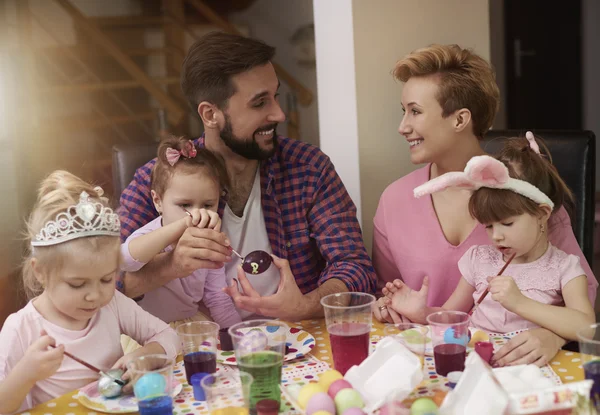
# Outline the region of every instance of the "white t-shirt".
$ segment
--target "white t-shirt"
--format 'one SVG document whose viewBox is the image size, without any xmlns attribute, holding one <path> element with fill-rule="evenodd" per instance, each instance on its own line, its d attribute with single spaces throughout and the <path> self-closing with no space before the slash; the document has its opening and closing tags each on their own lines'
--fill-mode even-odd
<svg viewBox="0 0 600 415">
<path fill-rule="evenodd" d="M 261 250 L 271 254 L 272 250 L 266 229 L 261 201 L 260 175 L 258 168 L 254 183 L 243 213 L 242 217 L 236 216 L 226 204 L 222 220 L 222 230 L 228 237 L 233 248 L 243 256 L 257 250 Z M 273 263 L 264 273 L 255 275 L 246 274 L 254 289 L 264 297 L 276 293 L 280 279 L 279 271 Z M 228 286 L 233 278 L 237 278 L 237 267 L 241 264 L 241 260 L 234 254 L 232 261 L 225 264 L 225 269 Z M 238 310 L 243 320 L 255 317 L 253 313 L 243 310 Z"/>
</svg>

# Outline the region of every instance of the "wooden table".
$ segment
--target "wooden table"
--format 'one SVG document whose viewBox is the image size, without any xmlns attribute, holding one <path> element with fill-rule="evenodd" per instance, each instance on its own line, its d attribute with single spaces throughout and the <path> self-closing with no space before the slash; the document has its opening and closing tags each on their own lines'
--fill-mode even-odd
<svg viewBox="0 0 600 415">
<path fill-rule="evenodd" d="M 77 390 L 66 394 L 51 401 L 39 405 L 22 414 L 41 415 L 91 415 L 102 414 L 99 412 L 95 412 L 81 405 L 76 398 Z M 565 351 L 561 350 L 549 364 L 564 383 L 582 380 L 584 376 L 579 353 Z M 294 326 L 301 327 L 313 335 L 316 341 L 316 345 L 312 352 L 315 357 L 333 366 L 333 363 L 329 339 L 323 318 L 318 320 L 308 320 L 293 324 Z M 198 414 L 207 414 L 207 412 L 199 407 L 188 405 L 189 412 L 183 411 L 176 411 L 177 415 Z M 374 321 L 373 328 L 371 333 L 373 338 L 378 338 L 383 336 L 383 332 L 384 324 Z"/>
</svg>

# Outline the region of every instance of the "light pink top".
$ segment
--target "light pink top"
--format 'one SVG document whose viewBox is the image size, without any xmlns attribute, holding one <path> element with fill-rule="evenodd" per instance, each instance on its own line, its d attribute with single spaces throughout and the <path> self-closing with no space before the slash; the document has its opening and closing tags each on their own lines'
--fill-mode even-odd
<svg viewBox="0 0 600 415">
<path fill-rule="evenodd" d="M 120 339 L 120 334 L 126 334 L 141 344 L 157 342 L 165 349 L 167 355 L 173 358 L 177 357 L 180 342 L 176 333 L 166 323 L 144 311 L 131 299 L 116 291 L 112 300 L 92 317 L 85 329 L 76 331 L 62 328 L 46 320 L 36 309 L 31 301 L 22 309 L 7 318 L 0 334 L 0 382 L 4 380 L 25 353 L 29 346 L 39 338 L 42 329 L 55 339 L 57 344 L 64 344 L 67 352 L 103 370 L 108 370 L 123 354 Z M 65 356 L 60 367 L 56 373 L 47 379 L 37 382 L 20 407 L 19 412 L 39 404 L 80 388 L 98 379 L 98 374 L 70 358 Z"/>
<path fill-rule="evenodd" d="M 216 270 L 198 269 L 188 277 L 175 279 L 160 287 L 145 294 L 143 299 L 138 303 L 142 308 L 166 322 L 171 322 L 191 317 L 198 313 L 198 304 L 201 300 L 209 310 L 214 321 L 222 328 L 226 328 L 240 322 L 241 318 L 229 296 L 222 291 L 226 284 L 225 268 Z M 130 235 L 121 248 L 122 259 L 121 270 L 131 272 L 135 272 L 142 268 L 145 264 L 134 259 L 131 255 L 129 249 L 130 241 L 140 236 L 151 232 L 161 227 L 161 217 L 158 217 Z M 173 247 L 167 247 L 164 251 L 170 251 Z"/>
<path fill-rule="evenodd" d="M 454 291 L 461 276 L 457 262 L 472 245 L 489 245 L 490 241 L 483 225 L 478 224 L 471 233 L 461 244 L 454 246 L 447 241 L 442 231 L 430 195 L 416 199 L 413 195 L 413 189 L 429 180 L 430 164 L 405 176 L 388 186 L 381 196 L 374 221 L 373 264 L 377 273 L 379 286 L 397 278 L 401 279 L 413 289 L 420 290 L 424 276 L 429 276 L 428 306 L 442 306 Z M 566 209 L 562 208 L 552 216 L 549 227 L 550 242 L 564 252 L 578 256 L 588 279 L 589 298 L 594 305 L 598 284 L 574 236 Z"/>
<path fill-rule="evenodd" d="M 511 263 L 502 274 L 512 277 L 522 294 L 540 303 L 560 306 L 564 305 L 562 290 L 569 281 L 585 274 L 578 257 L 574 255 L 569 255 L 550 244 L 545 253 L 538 259 L 530 263 L 520 264 Z M 458 262 L 459 269 L 466 281 L 475 288 L 474 301 L 478 299 L 488 286 L 487 277 L 496 275 L 505 263 L 501 253 L 492 246 L 488 245 L 472 246 Z M 496 333 L 507 333 L 512 331 L 533 328 L 539 326 L 506 309 L 488 295 L 478 307 L 471 317 L 472 325 L 485 331 Z"/>
</svg>

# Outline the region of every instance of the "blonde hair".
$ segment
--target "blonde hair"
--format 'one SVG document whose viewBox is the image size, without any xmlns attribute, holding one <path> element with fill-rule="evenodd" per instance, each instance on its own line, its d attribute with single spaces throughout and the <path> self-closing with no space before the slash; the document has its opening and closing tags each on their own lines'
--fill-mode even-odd
<svg viewBox="0 0 600 415">
<path fill-rule="evenodd" d="M 54 220 L 59 213 L 67 211 L 69 207 L 78 204 L 81 192 L 85 191 L 90 195 L 90 199 L 108 207 L 108 201 L 102 197 L 102 190 L 65 171 L 57 170 L 52 173 L 41 182 L 36 203 L 26 223 L 26 231 L 27 251 L 22 264 L 23 284 L 26 294 L 29 299 L 39 295 L 44 289 L 48 281 L 40 282 L 34 274 L 31 262 L 34 257 L 36 261 L 36 267 L 46 278 L 59 272 L 68 258 L 86 252 L 102 255 L 112 248 L 118 257 L 120 241 L 118 236 L 95 236 L 79 238 L 68 242 L 50 246 L 31 248 L 31 241 L 49 221 Z"/>
<path fill-rule="evenodd" d="M 436 97 L 443 111 L 441 116 L 446 117 L 458 110 L 464 108 L 468 109 L 472 114 L 473 133 L 481 139 L 492 125 L 499 108 L 499 89 L 496 82 L 494 70 L 490 64 L 471 50 L 462 48 L 457 45 L 443 45 L 435 44 L 428 47 L 416 50 L 412 52 L 397 62 L 393 70 L 394 77 L 401 82 L 406 82 L 412 77 L 417 77 L 435 75 L 439 80 L 439 87 Z"/>
</svg>

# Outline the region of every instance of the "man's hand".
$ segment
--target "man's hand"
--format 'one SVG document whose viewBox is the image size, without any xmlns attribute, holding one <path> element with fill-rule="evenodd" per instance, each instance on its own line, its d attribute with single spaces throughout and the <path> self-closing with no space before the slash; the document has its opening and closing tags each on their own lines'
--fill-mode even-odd
<svg viewBox="0 0 600 415">
<path fill-rule="evenodd" d="M 549 330 L 542 328 L 537 328 L 528 330 L 519 334 L 511 339 L 497 352 L 493 355 L 492 364 L 496 366 L 511 366 L 525 364 L 535 364 L 538 366 L 542 366 L 548 363 L 556 354 L 561 347 L 565 344 L 565 340 Z"/>
<path fill-rule="evenodd" d="M 231 250 L 230 243 L 225 234 L 213 229 L 201 229 L 197 227 L 189 227 L 185 231 L 177 243 L 171 255 L 171 268 L 173 272 L 174 278 L 182 278 L 188 276 L 198 269 L 218 269 L 222 267 L 224 263 L 231 261 Z"/>
<path fill-rule="evenodd" d="M 236 306 L 241 309 L 257 314 L 265 316 L 278 318 L 289 321 L 296 321 L 309 318 L 309 313 L 304 296 L 298 287 L 288 261 L 272 255 L 274 265 L 279 269 L 280 275 L 280 282 L 276 293 L 269 296 L 262 297 L 252 286 L 240 266 L 237 271 L 239 281 L 244 293 L 240 292 L 236 280 L 232 281 L 231 285 L 223 290 L 231 296 Z"/>
</svg>

